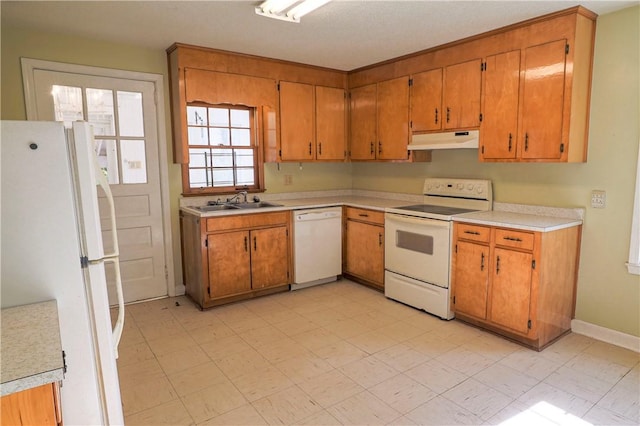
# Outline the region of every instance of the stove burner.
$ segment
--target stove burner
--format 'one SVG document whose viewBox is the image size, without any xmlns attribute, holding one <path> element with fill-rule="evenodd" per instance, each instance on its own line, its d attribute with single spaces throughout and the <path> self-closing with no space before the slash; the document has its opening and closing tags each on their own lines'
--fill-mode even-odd
<svg viewBox="0 0 640 426">
<path fill-rule="evenodd" d="M 471 209 L 467 209 L 452 207 L 431 205 L 425 204 L 417 204 L 419 205 L 414 205 L 398 207 L 394 208 L 397 210 L 404 210 L 422 213 L 427 213 L 448 216 L 476 211 L 477 210 Z"/>
</svg>

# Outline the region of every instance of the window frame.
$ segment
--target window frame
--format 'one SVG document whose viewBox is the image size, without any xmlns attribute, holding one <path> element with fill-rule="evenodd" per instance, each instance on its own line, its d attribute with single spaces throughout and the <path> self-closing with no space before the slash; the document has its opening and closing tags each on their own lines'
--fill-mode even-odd
<svg viewBox="0 0 640 426">
<path fill-rule="evenodd" d="M 250 132 L 250 146 L 241 146 L 227 145 L 218 147 L 214 145 L 190 145 L 187 138 L 186 142 L 187 151 L 192 148 L 201 149 L 229 149 L 232 153 L 236 149 L 249 150 L 253 151 L 254 163 L 253 167 L 254 171 L 254 185 L 237 185 L 217 187 L 213 186 L 191 187 L 190 176 L 190 161 L 182 164 L 182 170 L 183 196 L 197 196 L 234 194 L 240 191 L 246 191 L 251 193 L 264 192 L 264 168 L 263 155 L 261 147 L 261 141 L 259 129 L 262 129 L 261 115 L 256 107 L 230 104 L 226 103 L 214 104 L 203 102 L 188 102 L 184 111 L 185 115 L 189 107 L 218 108 L 228 109 L 245 110 L 249 112 Z M 235 181 L 235 171 L 246 167 L 237 167 L 233 163 L 234 177 Z M 187 129 L 187 134 L 189 126 L 186 122 L 189 120 L 185 117 Z M 207 122 L 207 128 L 213 128 Z M 232 128 L 231 123 L 229 123 L 229 128 Z"/>
</svg>

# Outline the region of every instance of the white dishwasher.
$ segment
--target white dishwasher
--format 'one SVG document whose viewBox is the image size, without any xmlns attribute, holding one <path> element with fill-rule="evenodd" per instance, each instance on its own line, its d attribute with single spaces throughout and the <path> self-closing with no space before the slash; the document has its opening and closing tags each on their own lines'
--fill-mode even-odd
<svg viewBox="0 0 640 426">
<path fill-rule="evenodd" d="M 338 275 L 342 274 L 342 207 L 337 207 L 300 210 L 293 211 L 294 233 L 294 282 L 291 286 L 291 291 L 336 280 Z"/>
</svg>

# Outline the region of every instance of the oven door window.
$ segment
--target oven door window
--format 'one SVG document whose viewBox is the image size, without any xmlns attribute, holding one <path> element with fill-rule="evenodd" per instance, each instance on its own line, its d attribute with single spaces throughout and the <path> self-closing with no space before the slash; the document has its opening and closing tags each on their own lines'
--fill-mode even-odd
<svg viewBox="0 0 640 426">
<path fill-rule="evenodd" d="M 429 235 L 420 234 L 399 230 L 396 233 L 396 247 L 428 255 L 433 255 L 434 245 L 434 241 L 433 236 Z"/>
</svg>

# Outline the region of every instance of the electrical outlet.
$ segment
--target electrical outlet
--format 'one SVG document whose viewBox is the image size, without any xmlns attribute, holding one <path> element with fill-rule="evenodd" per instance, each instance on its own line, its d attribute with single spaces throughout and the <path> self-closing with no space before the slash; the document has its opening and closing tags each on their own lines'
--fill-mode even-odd
<svg viewBox="0 0 640 426">
<path fill-rule="evenodd" d="M 285 174 L 284 177 L 284 185 L 292 185 L 292 175 L 288 174 Z"/>
<path fill-rule="evenodd" d="M 606 192 L 602 190 L 593 190 L 591 196 L 591 207 L 596 208 L 605 208 L 606 206 Z"/>
</svg>

